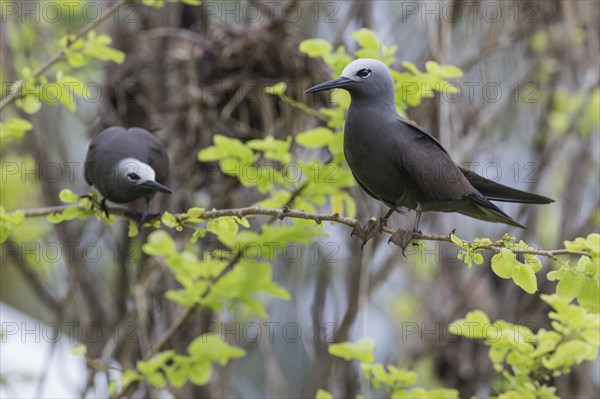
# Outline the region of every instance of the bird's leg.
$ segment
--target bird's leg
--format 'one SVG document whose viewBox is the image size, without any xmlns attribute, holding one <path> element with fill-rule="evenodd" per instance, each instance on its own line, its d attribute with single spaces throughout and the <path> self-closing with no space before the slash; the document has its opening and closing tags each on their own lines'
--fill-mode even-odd
<svg viewBox="0 0 600 399">
<path fill-rule="evenodd" d="M 400 247 L 402 251 L 403 256 L 405 256 L 405 251 L 415 234 L 416 233 L 421 233 L 417 230 L 420 220 L 422 209 L 420 203 L 418 203 L 415 209 L 416 215 L 415 224 L 412 231 L 401 229 L 397 229 L 391 236 L 387 243 L 392 242 Z"/>
<path fill-rule="evenodd" d="M 102 211 L 104 211 L 106 218 L 109 218 L 109 213 L 108 208 L 106 204 L 106 198 L 103 198 L 100 203 L 100 207 Z"/>
<path fill-rule="evenodd" d="M 420 219 L 422 212 L 421 204 L 419 203 L 418 202 L 415 210 L 416 214 L 415 224 L 413 230 L 413 232 L 417 232 L 420 233 L 419 229 L 418 231 L 419 222 L 420 224 Z"/>
<path fill-rule="evenodd" d="M 390 208 L 390 209 L 383 218 L 380 218 L 381 226 L 381 231 L 385 225 L 386 227 L 387 225 L 387 221 L 394 211 L 394 208 Z"/>
<path fill-rule="evenodd" d="M 138 228 L 142 228 L 141 227 L 144 223 L 153 219 L 160 216 L 160 213 L 151 213 L 150 211 L 151 197 L 146 197 L 146 207 L 140 218 L 138 225 Z"/>
</svg>

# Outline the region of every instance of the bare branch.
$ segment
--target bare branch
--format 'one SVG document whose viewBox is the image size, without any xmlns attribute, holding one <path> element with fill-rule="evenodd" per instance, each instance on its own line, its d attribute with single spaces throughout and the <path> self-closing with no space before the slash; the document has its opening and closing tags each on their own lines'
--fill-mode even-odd
<svg viewBox="0 0 600 399">
<path fill-rule="evenodd" d="M 205 220 L 223 217 L 270 216 L 282 220 L 285 218 L 290 218 L 312 220 L 319 224 L 324 221 L 343 224 L 352 227 L 359 221 L 356 219 L 342 216 L 338 214 L 322 214 L 303 212 L 305 211 L 286 208 L 277 209 L 271 208 L 262 208 L 255 206 L 240 208 L 206 210 L 197 217 Z M 564 249 L 547 250 L 507 248 L 515 254 L 529 254 L 551 258 L 562 255 L 577 255 L 584 256 L 589 254 L 578 251 L 571 251 Z M 77 204 L 66 204 L 68 205 L 40 208 L 36 208 L 20 211 L 27 217 L 34 217 L 45 216 L 55 213 L 60 212 L 73 207 L 77 207 L 83 210 L 84 208 Z M 441 235 L 414 233 L 413 240 L 451 242 L 450 234 L 445 235 Z M 483 245 L 477 246 L 477 249 L 487 250 L 495 252 L 499 252 L 505 248 L 501 243 L 494 243 L 489 245 Z M 119 208 L 109 208 L 110 214 L 123 217 L 125 216 L 126 210 Z M 382 231 L 392 235 L 396 231 L 384 225 Z M 180 221 L 185 222 L 186 213 L 173 215 Z M 469 246 L 474 244 L 468 241 L 462 241 Z"/>
</svg>

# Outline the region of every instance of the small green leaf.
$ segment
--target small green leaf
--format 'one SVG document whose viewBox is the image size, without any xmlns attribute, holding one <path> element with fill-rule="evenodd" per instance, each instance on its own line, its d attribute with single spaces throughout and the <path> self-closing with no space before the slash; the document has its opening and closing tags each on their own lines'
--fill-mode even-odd
<svg viewBox="0 0 600 399">
<path fill-rule="evenodd" d="M 18 118 L 11 118 L 5 123 L 0 123 L 0 139 L 7 137 L 19 138 L 23 136 L 25 132 L 30 130 L 34 127 L 30 122 L 24 119 Z"/>
<path fill-rule="evenodd" d="M 566 300 L 570 301 L 578 296 L 584 277 L 580 274 L 575 273 L 571 270 L 566 270 L 564 275 L 557 285 L 556 289 L 556 293 L 561 297 Z"/>
<path fill-rule="evenodd" d="M 599 284 L 598 280 L 595 280 L 586 278 L 582 280 L 580 292 L 577 297 L 577 299 L 580 305 L 590 312 L 595 313 L 600 313 L 600 293 Z"/>
<path fill-rule="evenodd" d="M 145 253 L 149 255 L 158 255 L 167 256 L 175 252 L 175 243 L 169 234 L 165 231 L 161 230 L 157 230 L 152 232 L 148 237 L 148 241 L 144 244 L 142 248 Z"/>
<path fill-rule="evenodd" d="M 510 279 L 516 262 L 516 258 L 514 253 L 508 249 L 502 248 L 500 252 L 493 256 L 491 263 L 491 267 L 495 274 L 504 279 Z"/>
<path fill-rule="evenodd" d="M 296 140 L 298 144 L 308 148 L 319 148 L 327 145 L 333 138 L 333 133 L 330 129 L 322 127 L 316 127 L 318 128 L 311 129 L 298 134 L 297 133 Z"/>
<path fill-rule="evenodd" d="M 315 399 L 333 399 L 333 396 L 327 391 L 319 388 L 316 394 Z"/>
<path fill-rule="evenodd" d="M 220 218 L 212 219 L 208 222 L 206 230 L 214 234 L 218 237 L 220 241 L 227 245 L 232 242 L 239 229 L 238 225 L 233 217 L 224 217 Z"/>
<path fill-rule="evenodd" d="M 83 344 L 79 344 L 74 346 L 70 349 L 70 353 L 75 356 L 82 357 L 86 355 L 87 351 L 87 346 Z"/>
<path fill-rule="evenodd" d="M 161 222 L 166 226 L 170 228 L 174 228 L 180 225 L 179 224 L 179 223 L 174 215 L 168 212 L 164 212 L 161 217 Z"/>
<path fill-rule="evenodd" d="M 514 268 L 512 269 L 511 276 L 516 285 L 520 287 L 529 294 L 534 294 L 537 290 L 537 282 L 535 274 L 531 267 L 517 262 Z"/>
<path fill-rule="evenodd" d="M 372 30 L 365 28 L 361 28 L 351 34 L 352 38 L 356 40 L 363 49 L 375 50 L 379 51 L 381 46 L 380 42 L 376 34 Z"/>
<path fill-rule="evenodd" d="M 57 224 L 62 222 L 65 220 L 61 212 L 56 212 L 48 215 L 47 218 L 48 222 L 52 224 Z"/>
<path fill-rule="evenodd" d="M 455 321 L 448 326 L 448 329 L 452 334 L 465 336 L 471 338 L 485 338 L 488 328 L 491 324 L 489 319 L 483 311 L 479 310 L 468 312 L 465 319 L 460 319 Z"/>
<path fill-rule="evenodd" d="M 473 256 L 473 261 L 478 265 L 479 265 L 483 264 L 484 260 L 484 258 L 482 254 L 480 253 L 474 253 Z"/>
<path fill-rule="evenodd" d="M 284 95 L 287 88 L 287 84 L 284 82 L 279 82 L 271 86 L 269 86 L 264 89 L 266 93 L 274 95 L 280 96 Z"/>
<path fill-rule="evenodd" d="M 372 363 L 374 360 L 375 340 L 368 338 L 357 340 L 355 343 L 347 342 L 336 344 L 331 344 L 328 349 L 330 354 L 344 359 L 349 361 L 352 360 L 358 360 L 363 363 Z"/>
<path fill-rule="evenodd" d="M 73 203 L 78 202 L 80 198 L 79 196 L 68 189 L 63 189 L 59 194 L 59 199 L 64 203 Z"/>
<path fill-rule="evenodd" d="M 462 240 L 455 235 L 454 234 L 450 234 L 450 238 L 452 242 L 458 246 L 463 247 L 464 244 Z"/>
<path fill-rule="evenodd" d="M 331 53 L 333 48 L 331 44 L 325 40 L 321 39 L 308 39 L 301 42 L 299 46 L 300 52 L 307 54 L 310 58 L 321 57 L 327 54 Z"/>
</svg>

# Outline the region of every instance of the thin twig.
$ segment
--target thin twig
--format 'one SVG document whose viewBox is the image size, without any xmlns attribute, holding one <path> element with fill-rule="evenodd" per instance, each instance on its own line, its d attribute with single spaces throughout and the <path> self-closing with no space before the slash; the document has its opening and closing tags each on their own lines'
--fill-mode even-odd
<svg viewBox="0 0 600 399">
<path fill-rule="evenodd" d="M 97 27 L 116 12 L 120 6 L 124 4 L 127 0 L 119 0 L 106 10 L 106 11 L 102 16 L 93 22 L 87 25 L 81 30 L 63 47 L 34 71 L 32 75 L 35 78 L 39 77 L 57 63 L 61 61 L 65 58 L 65 50 L 69 49 L 77 40 L 85 36 L 89 32 Z M 26 81 L 22 79 L 14 83 L 16 84 L 16 89 L 5 96 L 0 103 L 0 111 L 20 97 Z"/>
<path fill-rule="evenodd" d="M 196 217 L 206 220 L 224 217 L 270 216 L 281 220 L 285 218 L 290 218 L 312 220 L 319 224 L 324 221 L 339 223 L 352 227 L 359 221 L 356 219 L 342 216 L 338 214 L 321 214 L 305 212 L 301 210 L 290 209 L 286 207 L 280 209 L 251 206 L 251 207 L 206 210 Z M 589 255 L 588 253 L 579 251 L 570 251 L 566 249 L 545 250 L 531 249 L 507 248 L 515 254 L 529 254 L 547 257 L 553 259 L 557 256 L 564 255 Z M 68 205 L 40 208 L 36 208 L 20 211 L 27 217 L 33 217 L 46 216 L 50 214 L 60 212 L 73 207 L 77 207 L 83 210 L 83 206 L 76 204 L 66 204 Z M 445 235 L 423 234 L 416 232 L 413 237 L 414 240 L 429 241 L 452 242 L 449 234 Z M 477 249 L 499 252 L 506 247 L 501 244 L 496 243 L 488 245 L 478 245 Z M 109 208 L 110 215 L 125 216 L 126 211 L 121 208 Z M 393 234 L 395 230 L 389 227 L 385 226 L 381 230 L 389 234 Z M 179 220 L 185 221 L 186 213 L 173 215 Z M 473 243 L 468 241 L 462 241 L 467 245 L 473 245 Z"/>
</svg>

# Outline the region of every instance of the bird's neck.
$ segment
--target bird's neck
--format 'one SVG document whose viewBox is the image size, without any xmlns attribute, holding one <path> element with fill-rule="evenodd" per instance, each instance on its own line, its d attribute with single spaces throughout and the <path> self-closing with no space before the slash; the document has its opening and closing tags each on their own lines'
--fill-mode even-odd
<svg viewBox="0 0 600 399">
<path fill-rule="evenodd" d="M 363 117 L 375 120 L 377 119 L 377 115 L 398 115 L 396 108 L 395 101 L 392 96 L 391 101 L 384 101 L 380 98 L 352 98 L 348 111 L 348 117 L 351 115 Z"/>
</svg>

